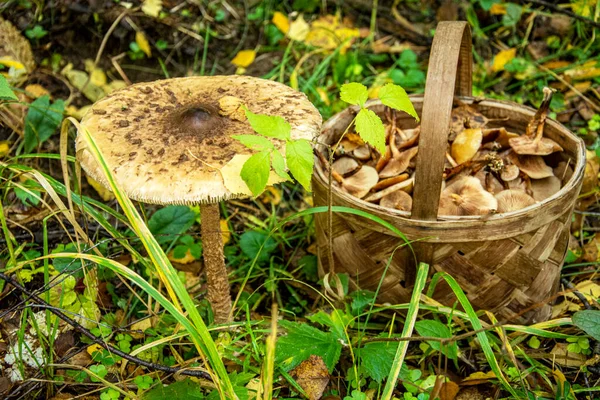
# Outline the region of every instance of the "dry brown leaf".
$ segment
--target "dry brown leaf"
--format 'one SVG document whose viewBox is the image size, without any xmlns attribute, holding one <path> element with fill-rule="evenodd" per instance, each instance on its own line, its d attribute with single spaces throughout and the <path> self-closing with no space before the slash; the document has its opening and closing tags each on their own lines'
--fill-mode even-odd
<svg viewBox="0 0 600 400">
<path fill-rule="evenodd" d="M 567 351 L 568 343 L 557 343 L 551 351 L 549 356 L 550 360 L 554 362 L 559 365 L 566 367 L 580 367 L 585 363 L 587 359 L 585 355 Z"/>
<path fill-rule="evenodd" d="M 302 388 L 310 400 L 320 400 L 329 382 L 329 374 L 326 366 L 322 358 L 315 355 L 311 355 L 308 360 L 304 361 L 290 372 L 290 374 Z"/>
</svg>

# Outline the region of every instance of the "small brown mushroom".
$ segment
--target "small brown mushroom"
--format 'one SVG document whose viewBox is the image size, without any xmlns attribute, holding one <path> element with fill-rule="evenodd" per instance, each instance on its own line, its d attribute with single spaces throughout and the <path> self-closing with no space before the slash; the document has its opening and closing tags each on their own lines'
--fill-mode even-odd
<svg viewBox="0 0 600 400">
<path fill-rule="evenodd" d="M 500 181 L 495 177 L 493 173 L 483 170 L 478 171 L 474 176 L 479 180 L 483 188 L 487 191 L 493 194 L 496 194 L 504 190 L 504 187 Z"/>
<path fill-rule="evenodd" d="M 343 180 L 342 187 L 346 192 L 358 198 L 364 198 L 369 192 L 378 182 L 379 178 L 376 170 L 372 167 L 364 165 L 360 170 L 353 175 Z"/>
<path fill-rule="evenodd" d="M 375 190 L 379 190 L 384 189 L 395 184 L 402 182 L 408 179 L 409 175 L 406 173 L 402 173 L 402 174 L 395 176 L 395 177 L 383 179 L 378 182 L 373 188 Z"/>
<path fill-rule="evenodd" d="M 493 195 L 485 190 L 478 179 L 469 175 L 457 181 L 446 187 L 442 192 L 439 205 L 438 216 L 449 215 L 460 216 L 467 215 L 483 215 L 495 212 L 498 206 L 497 201 Z"/>
<path fill-rule="evenodd" d="M 370 195 L 364 199 L 365 201 L 372 202 L 379 200 L 385 196 L 398 190 L 402 190 L 407 192 L 411 191 L 414 183 L 414 179 L 412 176 L 411 178 L 402 182 L 395 184 L 377 192 Z"/>
<path fill-rule="evenodd" d="M 541 201 L 552 196 L 558 192 L 561 188 L 561 180 L 555 176 L 551 176 L 543 179 L 531 180 L 531 189 L 533 194 L 533 198 L 537 201 Z"/>
<path fill-rule="evenodd" d="M 365 144 L 363 145 L 358 147 L 353 151 L 353 155 L 357 158 L 364 161 L 370 159 L 371 157 L 371 151 L 369 145 Z"/>
<path fill-rule="evenodd" d="M 541 156 L 531 155 L 519 155 L 512 152 L 508 154 L 508 159 L 522 171 L 532 179 L 540 179 L 548 177 L 553 176 L 553 172 L 552 168 L 547 165 L 544 160 Z"/>
<path fill-rule="evenodd" d="M 356 160 L 350 157 L 341 157 L 334 162 L 332 166 L 334 171 L 343 176 L 351 173 L 357 170 L 360 166 Z"/>
<path fill-rule="evenodd" d="M 391 147 L 392 151 L 393 157 L 383 169 L 379 173 L 380 178 L 388 178 L 399 175 L 405 171 L 409 166 L 411 160 L 417 155 L 418 151 L 418 147 L 415 146 L 406 150 L 400 153 L 395 147 Z"/>
<path fill-rule="evenodd" d="M 573 169 L 571 167 L 569 162 L 567 161 L 562 161 L 558 163 L 558 164 L 554 169 L 553 171 L 555 176 L 562 180 L 561 181 L 563 185 L 570 179 L 573 173 Z"/>
<path fill-rule="evenodd" d="M 407 193 L 401 190 L 397 190 L 381 198 L 380 202 L 380 206 L 403 211 L 411 211 L 412 207 L 412 197 Z"/>
<path fill-rule="evenodd" d="M 515 179 L 519 176 L 520 171 L 518 167 L 516 165 L 512 164 L 505 163 L 500 173 L 500 176 L 502 180 L 506 182 L 511 181 Z"/>
<path fill-rule="evenodd" d="M 516 189 L 510 189 L 499 192 L 495 196 L 498 203 L 497 213 L 504 213 L 513 211 L 521 209 L 531 205 L 535 204 L 535 200 L 531 196 L 527 195 L 524 191 Z"/>
</svg>

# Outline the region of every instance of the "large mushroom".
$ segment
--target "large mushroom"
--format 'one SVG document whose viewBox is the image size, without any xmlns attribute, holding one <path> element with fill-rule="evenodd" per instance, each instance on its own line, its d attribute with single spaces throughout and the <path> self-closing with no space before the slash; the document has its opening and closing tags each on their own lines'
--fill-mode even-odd
<svg viewBox="0 0 600 400">
<path fill-rule="evenodd" d="M 282 84 L 267 80 L 242 76 L 213 76 L 180 78 L 137 84 L 115 92 L 95 103 L 82 120 L 81 126 L 88 130 L 102 153 L 118 184 L 129 197 L 142 202 L 158 204 L 199 204 L 201 213 L 201 232 L 204 251 L 203 255 L 208 286 L 208 296 L 214 312 L 216 324 L 230 321 L 231 300 L 220 226 L 219 202 L 227 199 L 249 197 L 251 193 L 245 185 L 227 185 L 226 179 L 237 173 L 238 178 L 244 160 L 253 152 L 231 136 L 254 133 L 240 108 L 243 104 L 254 113 L 282 116 L 291 124 L 291 139 L 312 139 L 320 130 L 321 116 L 305 95 Z M 82 135 L 78 135 L 76 142 L 77 157 L 87 174 L 105 186 L 108 182 Z M 283 141 L 271 140 L 277 149 L 284 147 Z"/>
<path fill-rule="evenodd" d="M 497 201 L 493 194 L 486 191 L 482 186 L 478 178 L 470 176 L 459 179 L 446 187 L 442 192 L 440 199 L 438 215 L 452 215 L 456 216 L 471 215 L 484 215 L 492 213 L 496 211 L 498 207 Z"/>
</svg>

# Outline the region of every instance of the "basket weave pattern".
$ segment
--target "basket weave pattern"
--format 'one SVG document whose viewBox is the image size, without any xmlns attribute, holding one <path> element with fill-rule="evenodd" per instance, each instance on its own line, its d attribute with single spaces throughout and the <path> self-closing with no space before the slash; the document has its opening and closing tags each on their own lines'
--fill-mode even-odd
<svg viewBox="0 0 600 400">
<path fill-rule="evenodd" d="M 585 149 L 581 140 L 555 121 L 547 120 L 544 134 L 566 150 L 558 156 L 568 161 L 574 172 L 556 195 L 532 206 L 506 214 L 470 217 L 437 217 L 437 206 L 441 188 L 442 173 L 454 88 L 458 95 L 469 96 L 471 91 L 470 35 L 466 23 L 440 23 L 433 45 L 424 97 L 413 97 L 413 103 L 422 120 L 412 213 L 388 209 L 356 198 L 334 187 L 332 191 L 332 205 L 359 209 L 381 218 L 395 226 L 412 242 L 412 249 L 403 240 L 374 222 L 352 214 L 334 213 L 332 217 L 334 268 L 330 269 L 328 261 L 329 234 L 327 213 L 315 216 L 320 273 L 341 272 L 349 274 L 354 288 L 376 291 L 385 272 L 378 298 L 380 302 L 403 303 L 409 301 L 417 260 L 430 263 L 433 271 L 445 271 L 456 279 L 475 308 L 489 310 L 499 319 L 517 323 L 527 323 L 547 320 L 551 314 L 551 301 L 559 286 L 560 270 L 566 254 L 572 210 L 581 186 L 585 165 Z M 501 122 L 489 123 L 490 128 L 501 126 L 513 132 L 523 132 L 536 111 L 513 103 L 485 100 L 477 104 L 478 110 L 489 118 Z M 325 123 L 319 143 L 335 143 L 351 122 L 357 110 L 351 107 Z M 328 205 L 328 173 L 318 161 L 313 183 L 315 206 Z M 450 288 L 442 279 L 435 288 L 434 299 L 451 307 L 456 300 Z M 416 123 L 410 117 L 400 117 L 396 124 L 403 129 L 414 128 Z M 369 108 L 382 117 L 385 108 L 378 102 L 371 102 Z M 462 103 L 474 103 L 474 98 L 461 97 Z M 327 149 L 322 145 L 318 150 L 327 156 Z M 444 75 L 451 73 L 450 88 Z M 451 61 L 446 62 L 447 53 Z"/>
</svg>

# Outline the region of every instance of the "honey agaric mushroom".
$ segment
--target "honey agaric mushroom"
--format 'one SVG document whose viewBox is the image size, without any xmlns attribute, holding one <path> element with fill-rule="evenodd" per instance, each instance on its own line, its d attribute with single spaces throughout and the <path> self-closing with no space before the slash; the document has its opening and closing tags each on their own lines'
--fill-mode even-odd
<svg viewBox="0 0 600 400">
<path fill-rule="evenodd" d="M 485 190 L 478 179 L 472 176 L 468 176 L 460 179 L 447 186 L 442 192 L 439 205 L 438 215 L 445 216 L 484 215 L 495 212 L 498 206 L 496 198 L 490 193 Z"/>
<path fill-rule="evenodd" d="M 530 122 L 527 127 L 525 135 L 509 139 L 508 141 L 513 150 L 518 154 L 525 155 L 548 155 L 557 151 L 563 151 L 562 147 L 552 140 L 548 138 L 543 138 L 543 132 L 547 113 L 553 93 L 553 89 L 547 88 L 543 88 L 544 98 L 539 108 Z"/>
<path fill-rule="evenodd" d="M 535 199 L 525 193 L 524 191 L 516 189 L 508 189 L 510 190 L 505 190 L 498 193 L 494 196 L 497 200 L 498 204 L 497 213 L 504 213 L 513 211 L 521 209 L 536 203 L 535 202 Z"/>
<path fill-rule="evenodd" d="M 409 166 L 411 159 L 417 155 L 418 151 L 418 147 L 413 147 L 401 152 L 396 148 L 395 144 L 390 143 L 390 148 L 392 149 L 392 153 L 393 157 L 387 164 L 379 173 L 379 177 L 383 179 L 393 177 L 398 175 L 404 172 Z"/>
<path fill-rule="evenodd" d="M 554 175 L 543 179 L 533 180 L 531 182 L 531 190 L 533 194 L 533 198 L 537 201 L 541 201 L 552 196 L 556 193 L 561 190 L 561 179 L 560 179 Z"/>
<path fill-rule="evenodd" d="M 361 160 L 369 160 L 371 156 L 371 151 L 369 145 L 365 144 L 363 145 L 358 147 L 353 151 L 353 155 L 357 158 Z"/>
<path fill-rule="evenodd" d="M 291 139 L 312 139 L 320 130 L 321 116 L 305 95 L 277 82 L 244 76 L 215 76 L 178 78 L 138 84 L 116 91 L 95 103 L 81 121 L 82 128 L 87 129 L 99 148 L 119 187 L 132 199 L 153 204 L 200 204 L 201 230 L 209 298 L 215 314 L 215 323 L 230 321 L 231 303 L 229 283 L 224 259 L 218 202 L 226 199 L 249 197 L 250 193 L 247 187 L 232 191 L 225 185 L 223 169 L 236 157 L 248 156 L 253 152 L 231 136 L 254 133 L 249 123 L 241 118 L 231 97 L 236 98 L 252 112 L 269 115 L 283 116 L 291 124 Z M 76 142 L 77 157 L 86 173 L 106 187 L 110 185 L 82 135 L 78 135 Z M 224 110 L 219 109 L 219 101 L 227 96 Z M 283 141 L 272 141 L 277 149 L 283 146 Z"/>
<path fill-rule="evenodd" d="M 377 192 L 373 193 L 364 199 L 365 201 L 372 202 L 379 200 L 391 193 L 396 191 L 401 190 L 408 192 L 412 190 L 412 187 L 414 183 L 414 177 L 411 177 L 410 179 L 397 183 Z"/>
<path fill-rule="evenodd" d="M 482 128 L 475 128 L 473 129 L 464 129 L 462 132 L 458 133 L 451 146 L 451 155 L 457 164 L 462 164 L 472 159 L 476 155 L 480 148 L 482 143 Z"/>
<path fill-rule="evenodd" d="M 553 171 L 551 167 L 546 164 L 541 156 L 531 155 L 519 155 L 511 152 L 508 156 L 508 159 L 522 171 L 532 179 L 541 179 L 546 178 L 553 175 Z"/>
<path fill-rule="evenodd" d="M 515 179 L 519 176 L 520 171 L 518 167 L 517 166 L 513 164 L 505 163 L 500 173 L 500 176 L 502 180 L 506 182 L 511 181 Z"/>
<path fill-rule="evenodd" d="M 495 195 L 496 194 L 504 190 L 504 187 L 500 181 L 489 171 L 482 169 L 477 172 L 474 176 L 479 180 L 483 188 L 487 191 Z"/>
<path fill-rule="evenodd" d="M 379 178 L 376 169 L 372 167 L 364 165 L 360 170 L 353 175 L 343 180 L 342 187 L 348 193 L 358 198 L 364 198 L 369 192 L 377 183 Z"/>
<path fill-rule="evenodd" d="M 482 114 L 478 112 L 472 107 L 466 104 L 463 104 L 453 109 L 451 115 L 451 125 L 450 129 L 449 140 L 454 140 L 456 136 L 465 129 L 469 129 L 482 128 L 488 123 L 488 119 Z"/>
<path fill-rule="evenodd" d="M 380 202 L 380 206 L 403 211 L 411 211 L 412 207 L 412 197 L 407 193 L 401 190 L 397 190 L 381 198 Z"/>
<path fill-rule="evenodd" d="M 343 176 L 351 173 L 357 170 L 359 166 L 358 162 L 354 159 L 350 157 L 341 157 L 334 162 L 332 166 L 333 170 L 339 174 Z"/>
</svg>

